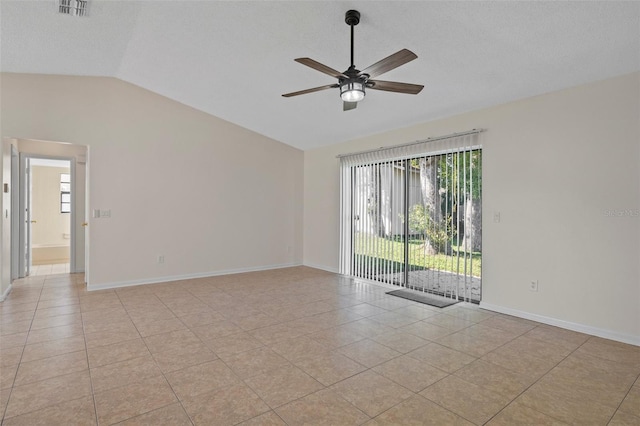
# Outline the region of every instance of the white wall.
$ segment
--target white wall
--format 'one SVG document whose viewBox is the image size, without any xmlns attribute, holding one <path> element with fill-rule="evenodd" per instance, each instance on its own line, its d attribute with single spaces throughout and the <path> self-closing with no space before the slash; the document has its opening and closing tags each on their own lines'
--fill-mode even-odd
<svg viewBox="0 0 640 426">
<path fill-rule="evenodd" d="M 305 152 L 304 221 L 304 264 L 336 271 L 338 266 L 338 228 L 339 190 L 337 154 L 393 145 L 478 128 L 488 129 L 480 135 L 483 148 L 483 305 L 489 308 L 621 340 L 640 344 L 640 122 L 640 73 L 620 77 L 474 112 Z M 539 280 L 539 293 L 529 291 L 528 284 L 531 279 Z M 501 213 L 501 223 L 493 223 L 493 211 Z M 623 212 L 621 217 L 611 217 L 610 212 Z"/>
<path fill-rule="evenodd" d="M 1 74 L 1 135 L 27 139 L 50 140 L 87 145 L 89 149 L 89 204 L 91 209 L 111 210 L 111 219 L 89 219 L 90 245 L 88 277 L 89 288 L 155 281 L 165 279 L 298 264 L 302 262 L 302 215 L 303 153 L 296 149 L 127 83 L 110 78 L 9 74 Z M 157 255 L 164 255 L 165 263 L 157 264 Z"/>
</svg>

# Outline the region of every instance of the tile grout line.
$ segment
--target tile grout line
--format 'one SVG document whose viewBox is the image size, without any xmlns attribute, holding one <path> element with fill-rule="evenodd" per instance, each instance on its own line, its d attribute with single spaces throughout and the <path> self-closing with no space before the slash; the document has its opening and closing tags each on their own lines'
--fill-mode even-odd
<svg viewBox="0 0 640 426">
<path fill-rule="evenodd" d="M 608 421 L 607 424 L 609 424 L 613 418 L 619 411 L 625 400 L 629 395 L 635 386 L 634 386 L 636 382 L 640 379 L 640 375 L 639 373 L 636 377 L 636 378 L 629 388 L 611 416 Z M 625 414 L 627 412 L 621 411 Z"/>
<path fill-rule="evenodd" d="M 471 422 L 471 420 L 467 419 L 461 415 L 456 413 L 434 401 L 433 401 L 428 398 L 421 395 L 421 392 L 430 387 L 440 382 L 449 377 L 454 376 L 455 371 L 459 371 L 461 369 L 465 367 L 463 366 L 453 372 L 444 371 L 437 367 L 425 361 L 417 360 L 419 362 L 423 362 L 430 366 L 435 368 L 447 374 L 443 377 L 437 380 L 418 392 L 414 392 L 410 390 L 413 394 L 412 396 L 403 400 L 389 408 L 383 412 L 378 414 L 376 417 L 381 415 L 399 405 L 403 403 L 412 397 L 418 396 L 424 398 L 434 404 L 438 406 L 457 417 L 459 417 Z M 425 339 L 428 343 L 427 344 L 415 349 L 416 350 L 431 344 L 437 344 L 456 351 L 466 354 L 465 352 L 459 351 L 456 349 L 447 347 L 446 345 L 442 345 L 435 340 Z M 451 331 L 451 333 L 441 337 L 445 337 L 462 331 L 468 328 L 478 324 L 478 323 L 471 321 L 474 324 L 461 328 L 463 329 L 454 330 L 446 329 Z M 419 320 L 419 322 L 423 322 L 433 317 L 428 317 L 423 320 Z M 476 360 L 481 359 L 467 353 Z M 401 386 L 403 386 L 392 379 L 388 379 Z M 453 315 L 447 314 L 447 315 L 451 317 L 460 318 Z M 399 356 L 410 356 L 407 354 L 403 354 Z M 436 315 L 446 314 L 443 312 Z M 437 324 L 428 323 L 436 326 Z M 415 306 L 414 304 L 409 306 Z"/>
<path fill-rule="evenodd" d="M 123 302 L 116 288 L 115 292 L 119 300 L 129 319 L 135 328 L 153 360 L 160 371 L 162 376 L 168 385 L 176 399 L 187 416 L 193 426 L 194 422 L 190 415 L 184 406 L 183 402 L 177 395 L 170 382 L 167 378 L 164 372 L 158 365 L 154 355 L 149 348 L 145 339 L 141 334 L 133 319 L 132 319 L 126 306 Z M 162 305 L 171 312 L 173 316 L 179 320 L 185 327 L 199 339 L 202 344 L 206 346 L 200 337 L 191 330 L 189 326 L 184 323 L 179 317 L 177 317 L 173 311 L 162 299 L 152 292 Z M 210 361 L 206 361 L 191 366 L 187 366 L 181 369 L 174 371 L 179 371 L 191 367 L 201 365 Z M 150 412 L 160 408 L 163 408 L 172 404 L 169 404 L 163 407 L 158 407 L 146 412 Z M 142 413 L 131 418 L 134 418 L 147 413 Z M 220 358 L 214 353 L 219 360 Z M 163 334 L 162 332 L 157 334 Z"/>
<path fill-rule="evenodd" d="M 265 412 L 253 417 L 254 418 L 258 417 L 265 414 L 270 411 L 277 415 L 286 425 L 287 423 L 276 411 L 276 409 L 302 399 L 309 396 L 314 394 L 325 390 L 329 390 L 332 386 L 356 375 L 371 370 L 365 366 L 366 369 L 360 372 L 354 374 L 348 377 L 344 378 L 337 382 L 329 386 L 327 386 L 320 382 L 301 368 L 295 365 L 292 361 L 287 358 L 282 357 L 287 360 L 288 364 L 301 371 L 307 376 L 311 378 L 324 387 L 321 389 L 316 391 L 287 402 L 277 407 L 272 407 L 258 395 L 256 391 L 245 381 L 251 377 L 255 377 L 258 375 L 249 377 L 246 379 L 238 378 L 242 383 L 254 392 L 267 407 L 269 407 L 269 411 Z M 355 409 L 359 411 L 368 418 L 371 419 L 371 417 L 369 416 L 349 401 L 345 399 L 342 396 L 336 395 L 343 400 Z M 288 322 L 294 321 L 298 318 L 287 321 L 283 321 L 272 325 L 282 325 Z M 233 372 L 233 370 L 223 359 L 219 358 L 222 363 Z M 303 334 L 298 337 L 305 337 L 309 338 L 309 334 L 313 334 L 313 332 Z M 289 340 L 289 338 L 285 338 L 270 343 L 275 344 L 281 341 Z M 262 342 L 264 346 L 262 347 L 272 350 L 269 345 Z M 250 331 L 271 326 L 270 325 L 263 327 L 259 327 Z M 247 352 L 253 349 L 248 349 L 249 350 L 238 352 L 240 353 Z M 263 311 L 260 311 L 268 316 L 271 316 Z M 311 316 L 311 317 L 322 314 L 318 313 Z M 252 419 L 247 419 L 240 422 L 241 423 L 245 421 L 251 420 Z M 335 309 L 327 312 L 332 312 L 339 309 Z M 362 365 L 354 360 L 353 361 L 360 365 Z M 349 321 L 346 323 L 353 322 L 354 321 Z M 304 318 L 310 318 L 308 317 L 301 317 Z M 231 322 L 235 323 L 232 319 Z M 312 337 L 311 339 L 315 341 Z M 277 354 L 281 356 L 283 355 Z M 346 357 L 350 359 L 352 358 Z"/>
<path fill-rule="evenodd" d="M 538 327 L 537 325 L 531 329 L 523 332 L 517 335 L 504 343 L 489 351 L 483 355 L 479 357 L 459 350 L 455 348 L 452 348 L 435 341 L 432 342 L 473 357 L 475 358 L 474 362 L 482 359 L 485 355 L 503 347 L 517 339 L 532 330 Z M 513 398 L 501 409 L 487 420 L 484 424 L 486 424 L 489 422 L 506 408 L 512 404 L 516 399 L 532 386 L 536 383 L 543 377 L 548 373 L 546 373 L 534 382 Z M 430 387 L 443 380 L 451 376 L 462 380 L 471 384 L 475 384 L 464 379 L 464 377 L 455 376 L 455 372 L 459 371 L 466 366 L 462 366 L 453 372 L 449 373 L 448 371 L 448 376 L 444 377 L 430 385 L 427 387 Z M 425 397 L 425 398 L 446 410 L 451 412 L 459 416 L 464 418 L 474 424 L 474 422 L 466 418 L 460 414 L 458 414 L 441 405 L 437 402 Z M 515 371 L 501 366 L 497 366 L 509 371 L 521 375 L 521 373 Z M 494 327 L 486 326 L 502 331 L 507 331 L 509 330 L 504 330 Z M 490 390 L 481 385 L 475 385 L 485 389 Z M 490 318 L 485 319 L 480 322 L 485 321 Z M 456 333 L 459 331 L 455 331 L 451 335 Z M 489 361 L 483 361 L 486 362 L 491 362 Z M 559 361 L 558 364 L 561 362 L 563 361 Z M 552 369 L 556 367 L 554 366 Z"/>
<path fill-rule="evenodd" d="M 396 404 L 386 410 L 382 412 L 377 414 L 376 416 L 372 417 L 365 413 L 359 408 L 352 403 L 341 396 L 342 395 L 337 394 L 338 397 L 345 401 L 357 410 L 362 413 L 371 420 L 372 420 L 381 415 L 385 412 L 390 410 L 396 406 L 401 404 L 411 398 L 415 396 L 421 396 L 419 392 L 415 392 L 409 389 L 389 378 L 381 374 L 376 372 L 373 368 L 384 363 L 400 357 L 407 355 L 403 353 L 398 351 L 400 354 L 396 356 L 373 367 L 368 367 L 360 363 L 348 355 L 342 354 L 344 356 L 356 363 L 366 368 L 365 370 L 355 373 L 347 377 L 345 377 L 334 383 L 328 386 L 321 383 L 325 388 L 288 402 L 282 405 L 283 406 L 293 402 L 304 398 L 308 396 L 319 392 L 323 390 L 332 390 L 332 388 L 338 384 L 358 375 L 370 371 L 375 374 L 379 375 L 401 387 L 407 390 L 411 395 L 408 397 L 403 399 Z M 451 373 L 446 372 L 448 375 L 440 379 L 426 387 L 428 387 L 454 374 Z M 371 337 L 362 335 L 363 339 L 361 340 L 369 340 L 377 343 L 373 338 Z M 342 345 L 332 349 L 330 352 L 333 352 L 342 347 L 350 345 L 351 343 L 347 343 L 349 344 Z M 386 313 L 395 312 L 395 309 L 389 309 L 377 307 L 386 311 Z M 452 413 L 457 416 L 462 417 L 462 416 L 452 412 L 448 409 L 444 407 L 441 407 L 445 410 Z M 466 328 L 471 327 L 469 326 L 459 330 L 454 330 L 449 334 L 453 334 Z M 396 350 L 382 343 L 378 343 L 379 344 L 393 350 Z M 348 323 L 357 321 L 359 320 L 352 320 L 340 325 L 348 324 Z M 371 315 L 360 319 L 370 319 L 370 317 L 376 315 Z M 429 341 L 428 339 L 424 339 L 429 342 L 425 346 L 431 343 L 434 343 L 434 341 Z M 309 337 L 309 335 L 314 333 L 308 333 L 302 336 Z M 415 306 L 417 305 L 410 304 L 407 306 Z M 429 400 L 437 405 L 440 405 L 433 401 Z M 421 322 L 424 320 L 419 320 L 415 322 Z M 294 363 L 294 367 L 299 368 L 295 364 Z M 308 375 L 304 370 L 301 371 Z M 394 331 L 398 330 L 394 327 Z M 382 300 L 383 296 L 379 299 Z M 477 323 L 471 324 L 476 325 Z M 362 303 L 367 303 L 366 301 Z M 315 341 L 312 337 L 311 339 Z M 271 409 L 274 411 L 276 409 Z M 371 321 L 378 322 L 373 320 Z M 385 325 L 380 323 L 378 324 Z M 377 305 L 371 305 L 376 306 Z M 358 342 L 353 342 L 354 343 Z"/>
<path fill-rule="evenodd" d="M 188 330 L 192 332 L 201 342 L 208 349 L 212 352 L 223 365 L 231 371 L 234 376 L 238 379 L 240 383 L 249 388 L 265 405 L 265 406 L 269 407 L 269 411 L 264 412 L 257 415 L 249 419 L 246 419 L 239 422 L 237 424 L 247 421 L 265 414 L 271 411 L 279 417 L 280 417 L 271 406 L 264 401 L 262 397 L 241 378 L 227 363 L 212 350 L 209 347 L 202 338 L 192 331 L 190 327 L 186 323 L 185 325 Z M 199 301 L 200 301 L 206 305 L 215 312 L 218 312 L 210 305 L 195 295 L 190 291 L 190 290 L 186 290 Z M 180 399 L 181 406 L 182 405 L 185 412 L 188 416 L 193 425 L 195 425 L 195 423 L 188 411 L 184 407 Z M 235 322 L 227 317 L 223 314 L 220 314 L 227 319 L 224 321 L 229 321 L 238 326 Z M 225 386 L 217 389 L 205 392 L 203 394 L 210 392 L 216 391 L 220 389 L 229 387 L 231 386 Z M 223 293 L 230 296 L 229 293 L 223 290 L 219 289 Z M 247 352 L 254 349 L 247 349 L 249 350 L 239 352 Z M 240 326 L 243 333 L 248 331 L 243 330 Z M 184 321 L 179 318 L 184 325 Z M 205 363 L 201 363 L 196 365 L 201 365 Z M 193 366 L 191 366 L 184 368 L 189 368 Z M 265 344 L 263 347 L 267 347 Z M 167 306 L 168 310 L 170 308 Z"/>
<path fill-rule="evenodd" d="M 25 339 L 17 366 L 15 374 L 13 378 L 6 404 L 4 408 L 2 419 L 0 423 L 4 424 L 5 420 L 9 418 L 6 417 L 9 406 L 15 385 L 15 381 L 18 377 L 18 373 L 22 364 L 22 358 L 27 345 L 28 340 L 38 307 L 46 279 L 44 279 L 40 288 L 38 295 L 38 300 L 36 303 L 36 307 L 34 310 Z"/>
<path fill-rule="evenodd" d="M 11 396 L 15 387 L 33 384 L 41 381 L 48 380 L 46 379 L 39 380 L 21 385 L 15 386 L 15 380 L 17 379 L 18 373 L 22 364 L 22 359 L 27 346 L 29 346 L 28 341 L 32 326 L 36 316 L 43 292 L 47 282 L 47 275 L 42 281 L 38 295 L 38 301 L 36 302 L 36 306 L 24 344 L 22 346 L 22 350 L 18 367 L 11 386 L 2 419 L 2 423 L 9 419 L 28 414 L 54 406 L 55 404 L 45 406 L 35 410 L 29 411 L 10 417 L 6 417 L 7 410 L 9 406 L 9 402 L 11 401 Z M 53 339 L 53 340 L 34 343 L 33 345 L 54 341 L 60 339 Z M 48 379 L 68 375 L 66 374 L 61 374 Z M 44 359 L 51 358 L 52 356 L 41 358 Z M 72 285 L 76 284 L 74 281 Z M 67 373 L 72 374 L 76 372 Z M 38 359 L 33 361 L 39 361 Z"/>
<path fill-rule="evenodd" d="M 376 374 L 381 375 L 374 371 L 372 367 L 368 367 L 360 363 L 356 360 L 347 355 L 343 354 L 342 355 L 359 365 L 365 368 L 365 370 L 360 371 L 346 377 L 345 377 L 330 385 L 325 385 L 324 383 L 320 382 L 301 368 L 295 365 L 295 363 L 290 360 L 286 358 L 289 363 L 295 368 L 299 369 L 306 375 L 322 385 L 324 388 L 287 402 L 279 406 L 274 408 L 270 407 L 273 412 L 281 418 L 276 411 L 276 409 L 281 407 L 287 405 L 305 398 L 311 395 L 327 390 L 335 392 L 332 388 L 336 385 L 360 374 L 370 371 Z M 362 410 L 346 399 L 337 393 L 336 396 L 338 397 L 360 412 L 365 416 L 369 418 L 369 421 L 375 418 L 370 416 L 362 411 Z M 327 328 L 328 329 L 351 323 L 363 319 L 367 319 L 370 317 L 366 317 L 362 316 L 364 317 L 355 320 L 351 320 L 344 323 Z M 317 342 L 317 341 L 309 336 L 316 332 L 309 332 L 311 333 L 306 333 L 298 337 L 305 337 Z M 340 348 L 358 342 L 354 342 L 339 346 L 328 352 L 332 353 L 336 351 Z M 407 389 L 412 395 L 404 399 L 397 404 L 394 404 L 394 406 L 399 404 L 405 401 L 415 395 L 416 393 L 408 389 Z M 361 335 L 364 338 L 361 340 L 369 340 L 374 342 L 376 341 L 367 336 Z M 290 340 L 287 338 L 272 342 L 272 344 L 276 344 L 280 341 Z M 313 315 L 309 317 L 302 317 L 305 318 L 311 318 L 318 315 L 320 315 L 323 313 L 319 313 Z M 386 313 L 393 312 L 393 310 L 389 310 L 385 308 L 379 308 L 384 309 Z M 342 308 L 338 308 L 326 312 L 334 312 L 339 310 Z M 405 387 L 397 383 L 392 380 L 387 378 L 389 380 L 406 389 Z M 405 354 L 401 353 L 397 357 L 391 358 L 394 359 Z M 394 349 L 382 344 L 381 345 L 391 349 Z M 295 319 L 292 320 L 287 322 L 295 321 Z M 248 383 L 247 386 L 252 387 Z M 327 300 L 326 298 L 321 300 Z M 282 323 L 286 325 L 286 322 Z M 382 375 L 380 377 L 386 377 Z M 378 321 L 372 320 L 376 322 Z M 391 360 L 387 360 L 386 362 Z"/>
<path fill-rule="evenodd" d="M 577 347 L 571 351 L 559 361 L 550 369 L 527 387 L 515 397 L 504 407 L 487 421 L 490 421 L 519 398 L 522 395 L 531 388 L 538 383 L 561 364 L 564 361 L 568 358 L 581 347 L 589 341 L 589 339 L 587 339 Z M 523 403 L 526 407 L 563 423 L 565 422 L 549 414 L 540 411 Z M 537 326 L 533 329 L 540 327 L 541 326 Z M 549 343 L 548 341 L 543 343 Z"/>
<path fill-rule="evenodd" d="M 169 381 L 166 377 L 164 372 L 157 364 L 156 360 L 148 346 L 147 343 L 140 333 L 140 331 L 131 317 L 129 311 L 124 303 L 123 303 L 119 293 L 118 293 L 117 289 L 113 289 L 129 320 L 130 320 L 148 351 L 160 373 L 163 378 L 171 390 L 176 400 L 181 406 L 188 418 L 192 425 L 194 425 L 193 421 L 175 392 Z M 171 403 L 160 407 L 156 407 L 146 412 L 138 414 L 132 417 L 116 422 L 117 423 L 127 420 L 149 413 L 158 409 L 164 408 L 175 403 L 175 401 Z M 170 308 L 159 298 L 158 298 L 165 307 L 170 310 Z M 97 403 L 96 406 L 97 409 Z"/>
<path fill-rule="evenodd" d="M 86 333 L 84 321 L 84 313 L 79 299 L 79 301 L 81 318 L 83 334 L 83 337 L 87 359 L 88 372 L 90 381 L 91 391 L 91 397 L 93 402 L 94 414 L 96 425 L 100 424 L 99 422 L 97 406 L 94 389 L 93 378 L 91 372 L 91 367 L 88 355 L 89 349 L 87 345 Z"/>
</svg>

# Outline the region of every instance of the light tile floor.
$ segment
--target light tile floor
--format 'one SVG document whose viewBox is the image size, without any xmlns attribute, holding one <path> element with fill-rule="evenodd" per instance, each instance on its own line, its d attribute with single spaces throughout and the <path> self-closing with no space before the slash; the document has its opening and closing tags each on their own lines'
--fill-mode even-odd
<svg viewBox="0 0 640 426">
<path fill-rule="evenodd" d="M 57 274 L 70 274 L 70 263 L 65 263 L 63 264 L 38 265 L 32 265 L 30 272 L 30 276 L 37 276 Z"/>
<path fill-rule="evenodd" d="M 461 305 L 441 310 L 385 295 L 387 289 L 305 267 L 285 269 L 92 292 L 87 292 L 81 275 L 34 276 L 15 282 L 13 291 L 0 306 L 2 321 L 0 344 L 0 413 L 3 425 L 50 425 L 101 424 L 145 425 L 238 424 L 256 425 L 345 424 L 395 425 L 406 424 L 462 425 L 577 424 L 607 425 L 640 424 L 640 348 Z"/>
</svg>

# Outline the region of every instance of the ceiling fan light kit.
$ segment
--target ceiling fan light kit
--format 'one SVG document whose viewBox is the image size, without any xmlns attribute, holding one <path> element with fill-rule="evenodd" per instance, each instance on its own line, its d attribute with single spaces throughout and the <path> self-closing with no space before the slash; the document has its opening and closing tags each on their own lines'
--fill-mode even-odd
<svg viewBox="0 0 640 426">
<path fill-rule="evenodd" d="M 365 86 L 363 83 L 356 81 L 345 81 L 340 83 L 340 95 L 343 101 L 348 102 L 358 102 L 364 99 L 365 95 Z"/>
<path fill-rule="evenodd" d="M 355 109 L 358 103 L 365 98 L 365 89 L 370 89 L 410 94 L 417 94 L 423 89 L 422 85 L 374 80 L 370 79 L 385 73 L 417 58 L 415 54 L 407 49 L 403 49 L 388 57 L 368 67 L 362 71 L 356 69 L 354 62 L 354 27 L 360 22 L 360 13 L 355 10 L 346 11 L 345 20 L 346 24 L 350 26 L 351 34 L 351 66 L 342 73 L 310 58 L 297 58 L 295 61 L 338 79 L 338 84 L 327 85 L 281 95 L 286 98 L 333 88 L 339 88 L 344 111 Z"/>
</svg>

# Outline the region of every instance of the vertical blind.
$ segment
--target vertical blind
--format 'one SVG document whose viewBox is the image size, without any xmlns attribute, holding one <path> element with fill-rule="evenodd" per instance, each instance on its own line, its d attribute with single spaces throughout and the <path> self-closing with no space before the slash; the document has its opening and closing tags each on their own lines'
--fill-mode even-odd
<svg viewBox="0 0 640 426">
<path fill-rule="evenodd" d="M 481 149 L 478 130 L 365 152 L 340 156 L 340 273 L 466 300 L 480 300 L 481 215 Z"/>
</svg>

